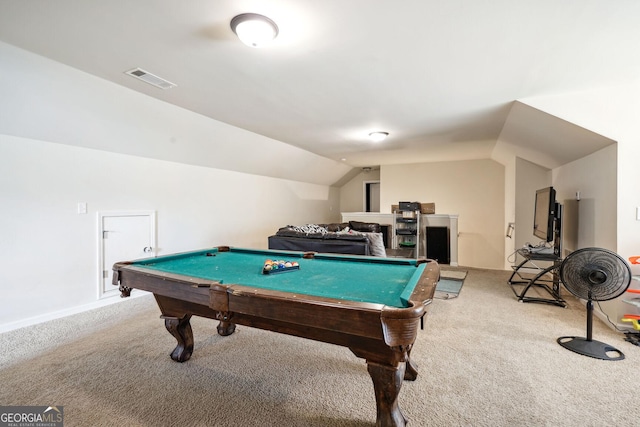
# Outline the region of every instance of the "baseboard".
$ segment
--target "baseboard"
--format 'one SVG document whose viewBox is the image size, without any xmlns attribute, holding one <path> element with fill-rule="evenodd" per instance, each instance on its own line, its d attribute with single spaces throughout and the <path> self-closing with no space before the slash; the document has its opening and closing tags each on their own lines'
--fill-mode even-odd
<svg viewBox="0 0 640 427">
<path fill-rule="evenodd" d="M 123 301 L 119 294 L 117 294 L 110 297 L 100 299 L 90 303 L 58 311 L 32 317 L 13 322 L 2 324 L 0 326 L 0 333 L 8 332 L 14 330 L 69 316 Z M 148 292 L 136 290 L 133 290 L 131 294 L 131 298 L 136 298 L 141 296 L 148 295 Z"/>
</svg>

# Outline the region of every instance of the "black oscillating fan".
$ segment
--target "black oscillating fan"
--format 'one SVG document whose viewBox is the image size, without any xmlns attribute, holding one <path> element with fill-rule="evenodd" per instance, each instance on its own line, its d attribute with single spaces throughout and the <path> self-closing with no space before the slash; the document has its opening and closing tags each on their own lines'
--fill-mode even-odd
<svg viewBox="0 0 640 427">
<path fill-rule="evenodd" d="M 621 360 L 625 358 L 624 354 L 612 346 L 592 339 L 593 301 L 605 301 L 613 299 L 623 294 L 629 286 L 632 278 L 631 270 L 625 260 L 615 253 L 609 250 L 600 248 L 584 248 L 575 251 L 568 255 L 561 264 L 559 272 L 561 280 L 566 288 L 576 297 L 587 300 L 587 337 L 560 337 L 556 341 L 565 348 L 580 354 L 604 360 Z M 611 356 L 606 353 L 615 354 Z"/>
</svg>

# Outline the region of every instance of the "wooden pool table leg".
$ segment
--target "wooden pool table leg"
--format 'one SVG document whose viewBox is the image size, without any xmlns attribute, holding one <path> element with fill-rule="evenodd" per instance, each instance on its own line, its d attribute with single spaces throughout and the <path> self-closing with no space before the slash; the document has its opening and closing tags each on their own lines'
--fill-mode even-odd
<svg viewBox="0 0 640 427">
<path fill-rule="evenodd" d="M 414 381 L 417 379 L 418 373 L 418 365 L 410 358 L 411 349 L 409 349 L 407 353 L 406 368 L 404 376 L 404 379 L 410 381 Z"/>
<path fill-rule="evenodd" d="M 184 362 L 190 359 L 193 351 L 194 344 L 193 333 L 190 324 L 191 314 L 185 314 L 182 318 L 164 315 L 160 316 L 165 320 L 165 327 L 177 341 L 177 345 L 170 355 L 173 360 L 179 362 Z"/>
<path fill-rule="evenodd" d="M 220 320 L 217 327 L 217 331 L 219 335 L 223 336 L 227 336 L 233 334 L 235 330 L 236 326 L 235 324 L 230 322 L 231 316 L 233 314 L 226 312 L 216 312 L 216 319 Z"/>
<path fill-rule="evenodd" d="M 377 427 L 404 427 L 408 421 L 404 416 L 401 411 L 398 404 L 398 398 L 405 372 L 405 363 L 400 363 L 396 366 L 384 365 L 369 361 L 367 361 L 368 371 L 373 381 L 377 410 Z"/>
</svg>

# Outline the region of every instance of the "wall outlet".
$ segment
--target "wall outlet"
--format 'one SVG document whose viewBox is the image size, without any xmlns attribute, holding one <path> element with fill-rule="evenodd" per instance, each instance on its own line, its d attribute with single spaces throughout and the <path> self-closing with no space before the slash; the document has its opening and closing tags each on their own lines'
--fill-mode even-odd
<svg viewBox="0 0 640 427">
<path fill-rule="evenodd" d="M 87 203 L 85 202 L 78 202 L 77 207 L 77 213 L 80 214 L 87 214 Z"/>
</svg>

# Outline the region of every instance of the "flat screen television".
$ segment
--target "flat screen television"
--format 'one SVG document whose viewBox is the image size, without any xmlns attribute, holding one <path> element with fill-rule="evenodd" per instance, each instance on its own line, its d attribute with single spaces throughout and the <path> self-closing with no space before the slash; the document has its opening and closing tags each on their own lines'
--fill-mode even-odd
<svg viewBox="0 0 640 427">
<path fill-rule="evenodd" d="M 554 242 L 554 222 L 556 214 L 556 193 L 553 187 L 547 187 L 536 191 L 535 201 L 533 235 L 547 242 Z"/>
</svg>

